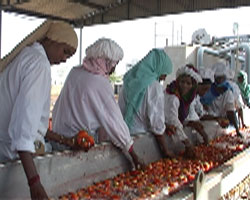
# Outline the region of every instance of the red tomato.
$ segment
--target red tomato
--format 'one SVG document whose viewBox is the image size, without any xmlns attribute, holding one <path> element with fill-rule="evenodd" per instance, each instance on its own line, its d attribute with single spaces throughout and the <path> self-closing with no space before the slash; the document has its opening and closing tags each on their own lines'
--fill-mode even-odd
<svg viewBox="0 0 250 200">
<path fill-rule="evenodd" d="M 112 200 L 120 200 L 122 198 L 118 195 L 113 195 L 109 198 Z"/>
</svg>

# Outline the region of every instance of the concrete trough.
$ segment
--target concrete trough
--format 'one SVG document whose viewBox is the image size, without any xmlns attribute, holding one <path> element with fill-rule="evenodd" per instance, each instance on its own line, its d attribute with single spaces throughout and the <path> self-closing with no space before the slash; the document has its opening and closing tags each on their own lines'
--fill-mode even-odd
<svg viewBox="0 0 250 200">
<path fill-rule="evenodd" d="M 40 175 L 41 181 L 47 192 L 50 197 L 58 197 L 58 196 L 92 184 L 93 183 L 113 177 L 118 174 L 130 170 L 132 167 L 131 162 L 127 159 L 121 151 L 109 143 L 104 143 L 99 145 L 96 145 L 87 152 L 80 151 L 76 152 L 69 151 L 57 152 L 43 156 L 38 156 L 34 158 L 35 164 Z M 29 189 L 24 171 L 20 160 L 17 161 L 0 164 L 0 199 L 24 199 L 29 198 Z M 162 158 L 155 140 L 150 134 L 144 134 L 135 137 L 135 150 L 141 155 L 147 164 Z"/>
</svg>

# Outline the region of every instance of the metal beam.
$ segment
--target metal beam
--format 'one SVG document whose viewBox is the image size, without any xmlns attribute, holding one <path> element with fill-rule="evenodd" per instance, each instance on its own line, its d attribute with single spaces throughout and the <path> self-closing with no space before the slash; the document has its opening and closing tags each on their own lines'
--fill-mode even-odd
<svg viewBox="0 0 250 200">
<path fill-rule="evenodd" d="M 14 12 L 20 14 L 22 14 L 35 17 L 40 18 L 56 20 L 60 20 L 65 21 L 71 24 L 74 24 L 74 20 L 71 20 L 66 18 L 55 16 L 52 15 L 54 14 L 48 15 L 49 14 L 44 14 L 32 11 L 30 11 L 18 8 L 6 6 L 2 6 L 3 10 L 7 12 L 12 12 L 12 13 Z"/>
<path fill-rule="evenodd" d="M 0 58 L 1 60 L 1 56 L 2 42 L 2 10 L 0 10 Z"/>
<path fill-rule="evenodd" d="M 104 10 L 105 8 L 105 6 L 91 2 L 88 0 L 71 0 L 72 2 L 79 3 L 85 6 L 95 9 L 100 10 Z"/>
</svg>

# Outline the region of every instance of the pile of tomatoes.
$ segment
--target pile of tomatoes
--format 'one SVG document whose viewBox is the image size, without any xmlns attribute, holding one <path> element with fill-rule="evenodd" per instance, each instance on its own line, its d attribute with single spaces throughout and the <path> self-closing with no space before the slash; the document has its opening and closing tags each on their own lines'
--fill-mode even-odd
<svg viewBox="0 0 250 200">
<path fill-rule="evenodd" d="M 93 199 L 105 199 L 110 200 L 129 199 L 134 200 L 145 199 L 149 199 L 164 193 L 164 195 L 170 195 L 179 190 L 194 180 L 197 173 L 200 170 L 207 172 L 223 163 L 249 146 L 245 143 L 233 133 L 231 134 L 222 136 L 210 142 L 210 145 L 202 145 L 195 147 L 196 158 L 191 160 L 182 158 L 170 158 L 162 159 L 156 162 L 151 163 L 143 170 L 135 170 L 122 173 L 112 178 L 94 184 L 86 188 L 83 188 L 75 192 L 71 192 L 67 194 L 60 196 L 59 199 L 64 200 Z M 245 130 L 244 132 L 250 135 L 250 130 Z"/>
</svg>

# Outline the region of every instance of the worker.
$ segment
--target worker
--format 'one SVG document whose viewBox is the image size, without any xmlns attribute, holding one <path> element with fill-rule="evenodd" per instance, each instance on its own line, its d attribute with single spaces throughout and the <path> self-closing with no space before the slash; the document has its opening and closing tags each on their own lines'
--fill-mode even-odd
<svg viewBox="0 0 250 200">
<path fill-rule="evenodd" d="M 122 112 L 125 120 L 130 130 L 131 135 L 135 135 L 139 133 L 153 133 L 157 141 L 162 152 L 165 157 L 173 157 L 173 153 L 169 150 L 165 141 L 165 127 L 164 104 L 164 91 L 162 86 L 159 82 L 165 80 L 166 76 L 172 72 L 172 63 L 169 57 L 163 49 L 152 49 L 148 54 L 131 69 L 126 73 L 123 79 L 124 86 L 120 93 L 118 102 Z"/>
<path fill-rule="evenodd" d="M 191 120 L 200 121 L 201 126 L 203 127 L 204 133 L 205 138 L 202 138 L 197 135 L 199 137 L 194 137 L 193 139 L 198 139 L 197 144 L 199 143 L 203 143 L 207 144 L 213 139 L 217 137 L 222 135 L 225 131 L 224 130 L 229 124 L 229 122 L 225 124 L 225 119 L 221 117 L 219 117 L 207 112 L 200 100 L 206 93 L 206 92 L 210 90 L 211 86 L 214 81 L 214 72 L 211 68 L 205 67 L 200 67 L 199 69 L 199 73 L 202 79 L 202 82 L 198 84 L 197 91 L 197 95 L 193 101 L 190 106 L 189 113 L 189 114 L 186 120 Z"/>
<path fill-rule="evenodd" d="M 184 130 L 185 125 L 194 129 L 199 132 L 194 134 L 202 134 L 200 130 L 202 127 L 197 123 L 195 121 L 191 122 L 187 122 L 185 121 L 189 113 L 189 109 L 192 102 L 196 96 L 197 88 L 197 84 L 202 81 L 200 76 L 197 70 L 190 63 L 179 68 L 176 73 L 176 80 L 173 81 L 167 86 L 165 94 L 165 121 L 167 125 L 166 133 L 168 137 L 167 141 L 173 141 L 174 145 L 174 152 L 178 154 L 184 153 L 184 156 L 193 158 L 195 155 L 192 142 L 190 140 L 187 134 Z M 193 135 L 193 132 L 189 133 Z M 192 135 L 189 136 L 193 137 Z"/>
<path fill-rule="evenodd" d="M 246 124 L 245 124 L 243 111 L 245 106 L 244 103 L 241 93 L 241 91 L 237 83 L 234 81 L 235 71 L 234 69 L 228 69 L 227 81 L 228 81 L 231 86 L 233 90 L 233 94 L 235 99 L 235 108 L 237 115 L 238 119 L 237 117 L 239 123 L 239 127 L 244 128 L 246 128 Z"/>
<path fill-rule="evenodd" d="M 221 62 L 218 62 L 214 64 L 212 68 L 215 69 L 214 78 L 215 81 L 212 85 L 209 91 L 201 98 L 201 102 L 207 106 L 208 108 L 208 112 L 211 113 L 215 114 L 217 116 L 224 117 L 228 119 L 235 129 L 238 136 L 242 137 L 244 136 L 240 133 L 236 115 L 235 104 L 235 99 L 233 93 L 233 89 L 229 83 L 227 82 L 227 78 L 228 72 L 225 64 Z"/>
<path fill-rule="evenodd" d="M 81 66 L 72 68 L 72 69 L 67 77 L 63 88 L 55 104 L 52 114 L 52 131 L 61 135 L 65 138 L 72 138 L 76 137 L 79 131 L 84 130 L 94 137 L 97 143 L 101 142 L 106 138 L 123 151 L 126 155 L 128 151 L 136 168 L 144 167 L 144 163 L 137 155 L 133 148 L 133 141 L 130 135 L 129 130 L 123 118 L 118 105 L 115 99 L 113 89 L 109 79 L 110 74 L 114 71 L 117 64 L 123 57 L 123 49 L 114 41 L 107 38 L 100 38 L 86 49 L 86 55 Z"/>
<path fill-rule="evenodd" d="M 243 99 L 245 104 L 250 108 L 250 85 L 248 83 L 248 79 L 247 79 L 248 77 L 246 72 L 242 70 L 240 70 L 240 72 L 238 74 L 237 79 L 237 83 L 240 89 L 241 93 Z"/>
<path fill-rule="evenodd" d="M 50 108 L 51 72 L 50 65 L 58 64 L 65 61 L 74 54 L 77 48 L 78 42 L 77 36 L 72 26 L 64 22 L 47 20 L 33 32 L 29 35 L 9 54 L 1 60 L 0 87 L 1 94 L 0 97 L 0 111 L 1 115 L 0 122 L 0 162 L 4 162 L 16 159 L 20 159 L 24 169 L 28 182 L 30 193 L 32 199 L 48 199 L 47 194 L 40 180 L 33 158 L 34 153 L 44 151 L 44 137 L 48 127 Z"/>
</svg>

